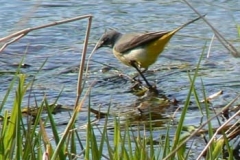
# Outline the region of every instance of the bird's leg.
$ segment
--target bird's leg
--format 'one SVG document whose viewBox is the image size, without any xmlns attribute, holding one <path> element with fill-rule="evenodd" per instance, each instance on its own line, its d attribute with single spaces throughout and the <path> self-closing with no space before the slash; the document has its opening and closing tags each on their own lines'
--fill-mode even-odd
<svg viewBox="0 0 240 160">
<path fill-rule="evenodd" d="M 152 86 L 147 80 L 143 74 L 144 71 L 145 73 L 146 69 L 142 72 L 138 67 L 136 63 L 136 61 L 131 60 L 130 63 L 138 72 L 143 79 L 150 89 L 153 88 Z M 134 78 L 135 78 L 135 77 L 134 76 Z"/>
<path fill-rule="evenodd" d="M 146 72 L 148 69 L 149 68 L 143 68 L 145 69 L 141 71 L 142 74 Z M 133 79 L 136 80 L 136 76 L 137 77 L 140 75 L 138 71 L 137 75 L 134 76 Z M 135 67 L 134 66 L 134 68 L 135 68 Z"/>
</svg>

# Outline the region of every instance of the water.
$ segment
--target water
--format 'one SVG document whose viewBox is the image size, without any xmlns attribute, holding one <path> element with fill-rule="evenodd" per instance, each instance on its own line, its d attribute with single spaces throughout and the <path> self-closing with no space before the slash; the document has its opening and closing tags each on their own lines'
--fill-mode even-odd
<svg viewBox="0 0 240 160">
<path fill-rule="evenodd" d="M 198 16 L 183 2 L 173 1 L 150 1 L 138 0 L 124 1 L 120 0 L 112 1 L 107 0 L 103 1 L 96 1 L 92 0 L 75 2 L 77 1 L 46 1 L 42 2 L 34 1 L 20 1 L 14 0 L 1 2 L 0 16 L 1 26 L 0 37 L 5 36 L 25 28 L 37 26 L 63 19 L 83 15 L 90 14 L 94 15 L 88 51 L 88 55 L 100 37 L 107 28 L 114 28 L 124 33 L 131 32 L 140 32 L 166 30 L 170 30 L 176 28 L 189 20 Z M 37 76 L 33 90 L 37 100 L 40 102 L 45 94 L 49 102 L 54 102 L 62 89 L 63 91 L 58 103 L 69 106 L 73 105 L 76 97 L 77 69 L 80 59 L 87 22 L 87 19 L 74 22 L 48 28 L 32 32 L 17 42 L 7 47 L 0 55 L 0 59 L 1 71 L 16 71 L 16 64 L 20 63 L 21 59 L 25 54 L 24 63 L 29 64 L 31 66 L 20 70 L 30 76 L 27 78 L 31 80 L 31 75 L 35 75 L 44 62 L 47 61 L 42 70 Z M 155 64 L 150 67 L 150 70 L 156 70 L 156 72 L 147 73 L 147 77 L 151 82 L 156 84 L 168 97 L 175 98 L 180 101 L 184 101 L 190 85 L 187 70 L 192 69 L 196 66 L 205 44 L 208 48 L 213 32 L 201 19 L 183 29 L 172 39 L 162 55 Z M 103 74 L 99 71 L 105 67 L 102 63 L 115 67 L 124 74 L 132 75 L 136 71 L 132 68 L 127 67 L 117 61 L 109 49 L 102 49 L 93 55 L 93 61 L 90 62 L 90 76 L 87 82 L 86 89 L 93 83 L 97 81 L 91 92 L 91 104 L 93 108 L 97 108 L 101 103 L 101 107 L 106 110 L 110 103 L 116 107 L 123 107 L 133 103 L 138 98 L 127 91 L 132 84 L 127 81 L 123 81 L 116 75 L 120 74 L 113 70 Z M 223 90 L 224 94 L 212 102 L 213 106 L 227 103 L 235 97 L 239 92 L 239 80 L 240 60 L 234 58 L 215 40 L 212 47 L 210 56 L 207 60 L 205 51 L 201 64 L 200 75 L 196 82 L 196 87 L 201 99 L 202 95 L 202 89 L 201 80 L 203 81 L 207 95 Z M 204 2 L 194 1 L 191 2 L 194 7 L 203 14 L 207 14 L 206 18 L 229 40 L 233 40 L 237 39 L 236 23 L 240 21 L 239 2 L 221 1 L 221 3 L 209 0 Z M 13 75 L 8 73 L 1 74 L 0 83 L 0 101 L 5 94 Z M 10 95 L 4 109 L 10 109 L 15 94 L 13 90 Z M 189 122 L 193 122 L 194 113 L 189 115 Z M 28 105 L 27 96 L 23 104 Z M 35 105 L 32 97 L 30 105 Z M 238 42 L 234 41 L 233 44 L 236 46 Z M 188 67 L 178 68 L 184 65 Z M 61 117 L 65 117 L 64 112 Z"/>
</svg>

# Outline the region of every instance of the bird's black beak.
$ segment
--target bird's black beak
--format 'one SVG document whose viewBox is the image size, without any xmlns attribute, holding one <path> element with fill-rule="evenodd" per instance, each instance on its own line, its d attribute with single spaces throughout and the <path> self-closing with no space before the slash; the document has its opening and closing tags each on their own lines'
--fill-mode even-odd
<svg viewBox="0 0 240 160">
<path fill-rule="evenodd" d="M 97 44 L 96 50 L 102 47 L 103 43 L 104 42 L 100 40 Z"/>
</svg>

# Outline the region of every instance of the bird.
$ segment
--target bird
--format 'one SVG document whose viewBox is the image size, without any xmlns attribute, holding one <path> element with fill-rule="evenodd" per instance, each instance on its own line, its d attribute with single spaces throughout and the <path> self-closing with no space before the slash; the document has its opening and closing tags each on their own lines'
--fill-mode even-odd
<svg viewBox="0 0 240 160">
<path fill-rule="evenodd" d="M 156 62 L 159 56 L 163 51 L 165 47 L 173 36 L 180 30 L 190 24 L 200 19 L 205 15 L 196 18 L 188 22 L 173 30 L 169 31 L 162 31 L 143 33 L 128 33 L 124 34 L 116 30 L 110 30 L 104 33 L 100 39 L 97 44 L 96 49 L 97 50 L 103 47 L 107 47 L 111 48 L 114 55 L 119 61 L 128 66 L 134 67 L 139 73 L 150 88 L 152 87 L 143 74 L 149 67 Z M 140 70 L 143 69 L 143 71 Z"/>
</svg>

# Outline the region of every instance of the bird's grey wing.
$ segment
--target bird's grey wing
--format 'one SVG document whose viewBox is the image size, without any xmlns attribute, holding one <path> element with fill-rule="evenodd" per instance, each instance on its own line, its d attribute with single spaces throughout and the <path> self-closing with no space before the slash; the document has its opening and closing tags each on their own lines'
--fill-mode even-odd
<svg viewBox="0 0 240 160">
<path fill-rule="evenodd" d="M 142 34 L 127 34 L 123 35 L 115 45 L 114 48 L 117 52 L 123 53 L 127 51 L 137 47 L 141 45 L 144 45 L 153 41 L 156 39 L 157 39 L 170 32 L 168 31 L 163 31 L 161 32 L 153 32 Z"/>
</svg>

